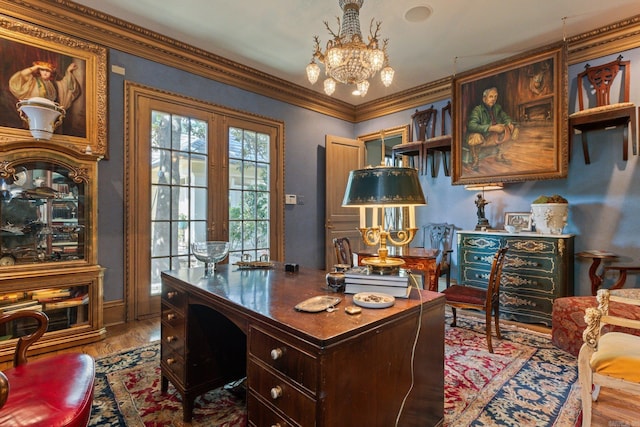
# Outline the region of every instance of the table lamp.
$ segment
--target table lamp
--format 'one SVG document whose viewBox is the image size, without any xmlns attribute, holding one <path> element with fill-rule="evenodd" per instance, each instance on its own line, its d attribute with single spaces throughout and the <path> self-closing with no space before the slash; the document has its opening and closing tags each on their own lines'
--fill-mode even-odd
<svg viewBox="0 0 640 427">
<path fill-rule="evenodd" d="M 360 221 L 359 230 L 366 245 L 371 246 L 379 245 L 377 257 L 363 258 L 362 263 L 369 266 L 373 272 L 381 274 L 391 274 L 397 272 L 404 263 L 402 259 L 388 257 L 387 243 L 400 246 L 409 244 L 413 239 L 417 230 L 415 223 L 415 206 L 426 205 L 425 198 L 419 180 L 416 169 L 400 167 L 380 166 L 350 171 L 342 206 L 347 207 L 358 207 L 360 211 Z M 409 215 L 409 225 L 407 229 L 395 230 L 395 237 L 389 233 L 393 230 L 385 229 L 385 208 L 408 207 Z M 367 209 L 372 209 L 372 225 L 366 227 Z M 383 213 L 378 215 L 381 208 Z"/>
</svg>

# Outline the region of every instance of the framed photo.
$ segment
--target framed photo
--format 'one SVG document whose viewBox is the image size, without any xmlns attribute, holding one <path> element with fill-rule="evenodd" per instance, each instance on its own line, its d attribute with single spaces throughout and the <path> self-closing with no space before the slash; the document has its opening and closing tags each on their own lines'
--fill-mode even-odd
<svg viewBox="0 0 640 427">
<path fill-rule="evenodd" d="M 532 231 L 532 214 L 529 212 L 506 212 L 504 222 L 505 225 L 513 225 L 518 227 L 522 231 Z"/>
<path fill-rule="evenodd" d="M 475 184 L 565 178 L 568 170 L 568 104 L 567 97 L 568 77 L 566 47 L 561 43 L 460 74 L 453 79 L 453 117 L 452 184 Z"/>
<path fill-rule="evenodd" d="M 16 106 L 18 101 L 34 97 L 48 98 L 65 109 L 66 114 L 51 139 L 41 144 L 60 144 L 86 153 L 88 146 L 94 155 L 107 156 L 107 89 L 106 85 L 107 59 L 105 48 L 82 40 L 73 38 L 0 15 L 0 143 L 33 139 L 27 125 L 21 118 Z"/>
</svg>

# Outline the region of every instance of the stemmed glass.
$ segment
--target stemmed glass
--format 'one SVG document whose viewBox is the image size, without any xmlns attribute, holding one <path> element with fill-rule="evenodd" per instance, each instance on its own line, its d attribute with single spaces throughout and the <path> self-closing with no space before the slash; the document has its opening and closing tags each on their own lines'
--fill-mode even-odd
<svg viewBox="0 0 640 427">
<path fill-rule="evenodd" d="M 227 257 L 229 249 L 229 242 L 223 241 L 205 241 L 203 242 L 195 242 L 191 244 L 192 253 L 196 259 L 204 263 L 205 267 L 205 273 L 204 277 L 211 277 L 215 269 L 215 263 L 222 261 Z"/>
</svg>

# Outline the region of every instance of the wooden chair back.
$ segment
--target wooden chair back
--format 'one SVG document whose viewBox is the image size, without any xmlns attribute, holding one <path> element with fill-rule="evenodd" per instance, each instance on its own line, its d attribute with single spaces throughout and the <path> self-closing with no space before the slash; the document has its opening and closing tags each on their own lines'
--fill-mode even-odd
<svg viewBox="0 0 640 427">
<path fill-rule="evenodd" d="M 425 248 L 438 249 L 440 252 L 437 262 L 436 276 L 440 277 L 444 275 L 446 278 L 446 286 L 449 287 L 450 283 L 451 258 L 454 234 L 456 229 L 455 225 L 446 223 L 430 223 L 423 226 L 423 244 Z"/>
<path fill-rule="evenodd" d="M 429 108 L 421 111 L 417 110 L 412 116 L 413 134 L 415 138 L 414 141 L 424 141 L 427 139 L 435 137 L 437 114 L 437 110 L 432 106 Z"/>
<path fill-rule="evenodd" d="M 577 75 L 578 90 L 579 110 L 601 107 L 611 105 L 611 90 L 614 86 L 614 82 L 617 76 L 622 72 L 622 80 L 620 84 L 620 95 L 614 103 L 625 102 L 629 102 L 630 78 L 630 61 L 622 61 L 622 54 L 617 59 L 611 62 L 597 66 L 591 66 L 587 64 L 584 71 Z M 586 105 L 585 100 L 585 92 L 593 90 L 595 98 L 595 105 Z M 591 87 L 585 87 L 587 81 Z"/>
<path fill-rule="evenodd" d="M 487 292 L 487 296 L 485 304 L 485 310 L 490 311 L 492 307 L 499 305 L 499 294 L 501 283 L 502 272 L 508 247 L 503 247 L 498 250 L 494 256 L 492 263 L 492 266 L 488 283 Z"/>
<path fill-rule="evenodd" d="M 345 237 L 340 238 L 334 238 L 333 241 L 334 246 L 336 255 L 337 264 L 341 264 L 346 265 L 353 267 L 353 254 L 350 243 L 349 238 Z"/>
<path fill-rule="evenodd" d="M 486 289 L 462 284 L 455 284 L 442 291 L 445 296 L 445 303 L 451 307 L 453 316 L 452 326 L 457 326 L 457 309 L 462 309 L 483 310 L 485 313 L 485 333 L 489 352 L 493 353 L 492 338 L 491 340 L 492 328 L 491 318 L 494 320 L 497 338 L 501 340 L 501 335 L 499 325 L 499 295 L 502 273 L 508 248 L 506 246 L 497 250 L 493 258 L 491 269 Z"/>
</svg>

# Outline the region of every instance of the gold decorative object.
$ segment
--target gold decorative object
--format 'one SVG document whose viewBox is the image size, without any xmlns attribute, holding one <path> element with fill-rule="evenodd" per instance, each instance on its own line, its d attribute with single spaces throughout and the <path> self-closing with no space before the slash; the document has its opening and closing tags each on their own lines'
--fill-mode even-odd
<svg viewBox="0 0 640 427">
<path fill-rule="evenodd" d="M 360 207 L 360 223 L 359 230 L 366 245 L 371 246 L 379 245 L 377 257 L 371 257 L 361 260 L 364 264 L 370 266 L 374 272 L 383 273 L 393 273 L 405 262 L 399 258 L 388 258 L 387 243 L 399 246 L 408 245 L 413 239 L 417 230 L 415 223 L 415 206 L 426 205 L 425 200 L 416 169 L 410 168 L 381 166 L 351 171 L 349 177 L 342 206 Z M 385 229 L 384 213 L 386 208 L 408 207 L 409 228 L 398 230 Z M 366 209 L 372 209 L 372 226 L 366 227 Z M 382 213 L 378 222 L 380 209 Z"/>
</svg>

